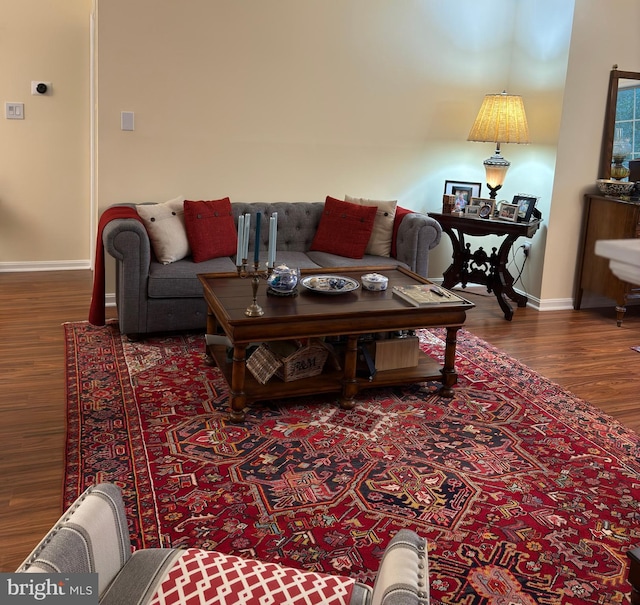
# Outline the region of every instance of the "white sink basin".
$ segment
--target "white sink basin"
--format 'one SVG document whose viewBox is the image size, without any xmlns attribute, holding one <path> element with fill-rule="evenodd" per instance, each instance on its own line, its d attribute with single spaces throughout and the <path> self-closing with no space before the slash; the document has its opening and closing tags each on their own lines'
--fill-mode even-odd
<svg viewBox="0 0 640 605">
<path fill-rule="evenodd" d="M 636 285 L 640 285 L 640 239 L 618 239 L 616 240 L 598 240 L 595 244 L 595 253 L 600 256 L 610 259 L 609 265 L 613 273 L 621 280 L 628 283 Z"/>
</svg>

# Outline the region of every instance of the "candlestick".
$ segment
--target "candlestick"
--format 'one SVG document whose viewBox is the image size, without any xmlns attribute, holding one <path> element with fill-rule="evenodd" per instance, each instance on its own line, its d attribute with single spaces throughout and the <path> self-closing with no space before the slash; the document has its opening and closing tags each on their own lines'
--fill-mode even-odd
<svg viewBox="0 0 640 605">
<path fill-rule="evenodd" d="M 256 217 L 255 243 L 254 248 L 254 263 L 259 263 L 260 234 L 261 226 L 261 212 L 257 212 Z"/>
<path fill-rule="evenodd" d="M 236 257 L 236 266 L 242 265 L 242 257 L 244 250 L 244 215 L 240 215 L 238 218 L 238 226 L 237 230 L 238 234 L 237 248 Z"/>
<path fill-rule="evenodd" d="M 245 214 L 244 233 L 244 238 L 243 240 L 244 248 L 242 256 L 244 260 L 248 259 L 249 236 L 250 230 L 251 215 L 247 213 Z"/>
<path fill-rule="evenodd" d="M 251 317 L 258 317 L 263 315 L 264 311 L 261 306 L 257 303 L 257 296 L 259 284 L 261 279 L 268 280 L 272 270 L 268 268 L 261 270 L 257 262 L 253 263 L 253 271 L 250 270 L 248 265 L 246 262 L 237 267 L 238 275 L 242 278 L 250 278 L 252 291 L 252 301 L 245 311 L 245 315 Z"/>
<path fill-rule="evenodd" d="M 274 267 L 275 263 L 277 247 L 277 212 L 273 212 L 271 217 L 273 221 L 273 234 L 272 241 L 273 239 L 272 247 L 272 251 L 271 266 Z"/>
<path fill-rule="evenodd" d="M 273 262 L 274 236 L 273 229 L 274 223 L 274 219 L 273 214 L 269 220 L 269 232 L 268 243 L 267 266 L 269 268 L 273 268 Z"/>
</svg>

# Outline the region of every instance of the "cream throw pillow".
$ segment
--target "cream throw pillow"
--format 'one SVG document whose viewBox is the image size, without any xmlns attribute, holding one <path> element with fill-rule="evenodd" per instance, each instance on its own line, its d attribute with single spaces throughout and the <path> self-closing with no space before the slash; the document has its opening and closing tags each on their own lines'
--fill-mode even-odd
<svg viewBox="0 0 640 605">
<path fill-rule="evenodd" d="M 184 217 L 184 197 L 180 196 L 167 202 L 154 204 L 140 204 L 135 207 L 149 235 L 156 258 L 163 264 L 168 264 L 182 259 L 190 254 L 190 249 L 187 236 Z"/>
<path fill-rule="evenodd" d="M 390 257 L 393 234 L 393 230 L 396 211 L 397 201 L 378 201 L 362 198 L 356 198 L 346 195 L 345 201 L 359 205 L 370 206 L 376 206 L 377 210 L 372 233 L 365 254 Z"/>
</svg>

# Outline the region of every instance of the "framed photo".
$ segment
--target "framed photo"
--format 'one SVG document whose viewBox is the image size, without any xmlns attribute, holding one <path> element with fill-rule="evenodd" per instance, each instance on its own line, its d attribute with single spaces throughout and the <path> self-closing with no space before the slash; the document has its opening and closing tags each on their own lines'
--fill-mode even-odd
<svg viewBox="0 0 640 605">
<path fill-rule="evenodd" d="M 505 202 L 501 202 L 499 209 L 498 216 L 499 220 L 511 221 L 516 222 L 518 218 L 519 205 L 517 204 Z"/>
<path fill-rule="evenodd" d="M 513 204 L 517 204 L 519 208 L 518 213 L 518 222 L 529 222 L 538 199 L 537 197 L 523 194 L 519 194 L 513 197 Z"/>
<path fill-rule="evenodd" d="M 466 205 L 464 209 L 465 216 L 472 218 L 480 218 L 480 213 L 481 207 L 480 205 L 476 205 L 470 203 L 470 204 Z"/>
<path fill-rule="evenodd" d="M 444 194 L 455 195 L 455 204 L 454 211 L 462 211 L 470 202 L 473 197 L 480 197 L 481 187 L 481 183 L 458 181 L 451 181 L 447 180 L 445 183 L 445 187 Z"/>
<path fill-rule="evenodd" d="M 493 217 L 495 205 L 495 200 L 483 198 L 472 198 L 472 205 L 479 207 L 478 216 L 481 218 L 488 219 Z"/>
</svg>

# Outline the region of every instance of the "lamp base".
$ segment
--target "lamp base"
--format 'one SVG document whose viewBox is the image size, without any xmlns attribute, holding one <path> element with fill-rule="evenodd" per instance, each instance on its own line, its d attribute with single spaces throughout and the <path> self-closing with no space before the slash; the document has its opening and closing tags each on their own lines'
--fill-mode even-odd
<svg viewBox="0 0 640 605">
<path fill-rule="evenodd" d="M 498 142 L 494 155 L 487 159 L 483 162 L 485 169 L 487 185 L 490 191 L 490 199 L 495 199 L 498 191 L 504 182 L 506 174 L 510 166 L 510 162 L 503 157 L 500 152 L 500 145 Z M 496 186 L 492 186 L 488 183 L 496 183 Z"/>
<path fill-rule="evenodd" d="M 493 187 L 488 183 L 487 182 L 487 186 L 490 191 L 490 199 L 494 200 L 497 196 L 497 191 L 501 189 L 503 184 L 499 184 L 494 187 Z"/>
</svg>

